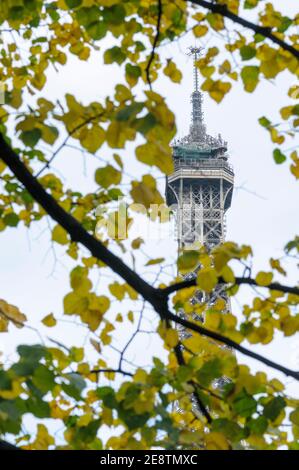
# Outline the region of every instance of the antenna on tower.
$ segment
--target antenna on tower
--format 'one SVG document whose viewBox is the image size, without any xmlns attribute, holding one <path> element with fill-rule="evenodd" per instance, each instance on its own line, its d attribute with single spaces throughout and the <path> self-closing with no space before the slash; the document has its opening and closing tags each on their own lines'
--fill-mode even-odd
<svg viewBox="0 0 299 470">
<path fill-rule="evenodd" d="M 196 64 L 196 62 L 201 54 L 201 53 L 203 49 L 202 47 L 191 46 L 188 48 L 189 52 L 187 52 L 188 57 L 189 56 L 193 56 L 193 67 L 194 87 L 194 91 L 199 91 L 198 86 L 198 70 Z"/>
<path fill-rule="evenodd" d="M 196 63 L 203 49 L 202 47 L 190 46 L 187 53 L 188 56 L 193 56 L 193 69 L 194 89 L 191 96 L 192 109 L 191 118 L 190 135 L 192 140 L 196 142 L 203 140 L 206 134 L 206 130 L 203 122 L 202 99 L 202 95 L 199 89 L 199 78 L 197 65 Z"/>
</svg>

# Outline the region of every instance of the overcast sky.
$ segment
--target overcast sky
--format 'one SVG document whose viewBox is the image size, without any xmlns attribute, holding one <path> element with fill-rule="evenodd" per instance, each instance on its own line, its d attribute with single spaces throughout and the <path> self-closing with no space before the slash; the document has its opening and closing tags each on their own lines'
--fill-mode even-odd
<svg viewBox="0 0 299 470">
<path fill-rule="evenodd" d="M 267 259 L 281 255 L 285 243 L 298 233 L 299 185 L 289 171 L 288 165 L 276 166 L 272 158 L 273 145 L 266 132 L 258 123 L 258 118 L 265 115 L 274 121 L 279 119 L 278 109 L 288 104 L 285 91 L 295 82 L 289 74 L 285 73 L 274 82 L 264 81 L 253 94 L 246 94 L 238 83 L 219 106 L 207 96 L 204 96 L 204 113 L 208 132 L 213 135 L 220 133 L 228 142 L 230 159 L 235 171 L 235 189 L 231 208 L 227 217 L 227 239 L 252 245 L 254 249 L 254 269 L 268 268 Z M 27 316 L 31 325 L 40 328 L 40 319 L 52 311 L 59 318 L 62 313 L 62 298 L 69 291 L 68 272 L 69 261 L 63 250 L 55 247 L 56 261 L 49 245 L 49 234 L 44 223 L 34 227 L 30 233 L 20 227 L 16 229 L 8 229 L 0 235 L 0 248 L 1 264 L 0 275 L 1 297 L 18 306 Z M 103 99 L 122 78 L 117 66 L 103 66 L 100 57 L 93 57 L 88 64 L 73 59 L 57 73 L 52 70 L 44 95 L 62 99 L 66 92 L 74 94 L 85 102 Z M 187 47 L 194 44 L 193 38 L 187 35 L 180 41 L 160 49 L 165 58 L 173 58 L 184 73 L 180 86 L 172 84 L 166 77 L 159 80 L 153 87 L 167 98 L 170 107 L 175 113 L 180 136 L 187 134 L 190 121 L 190 94 L 192 90 L 192 61 L 186 54 Z M 68 149 L 61 153 L 54 165 L 54 169 L 65 176 L 66 185 L 86 191 L 96 188 L 93 181 L 94 170 L 99 166 L 99 161 L 84 160 L 81 154 Z M 257 349 L 292 368 L 299 368 L 299 342 L 293 337 L 287 341 L 279 338 L 273 345 Z M 11 327 L 10 333 L 1 335 L 0 346 L 6 358 L 13 350 L 15 345 L 19 343 L 40 341 L 38 336 L 27 329 L 17 330 Z M 69 344 L 81 345 L 86 337 L 84 331 L 68 323 L 61 323 L 54 335 L 51 330 L 42 329 L 43 333 Z M 153 258 L 163 253 L 166 259 L 174 259 L 176 252 L 175 240 L 165 240 L 159 243 L 149 241 L 147 248 Z M 132 154 L 132 148 L 128 147 L 124 153 L 127 171 L 137 177 L 148 171 L 145 166 L 137 163 Z M 142 338 L 131 353 L 133 357 L 144 352 L 147 360 L 156 343 L 147 338 L 146 343 Z M 108 161 L 112 151 L 103 147 L 99 154 Z M 239 296 L 240 303 L 250 297 L 245 288 Z M 288 283 L 297 279 L 293 269 Z M 100 281 L 98 288 L 99 293 L 106 282 Z M 255 368 L 263 368 L 253 361 L 249 363 Z M 160 178 L 159 184 L 163 192 L 164 179 Z M 284 2 L 290 9 L 293 2 Z M 289 148 L 295 146 L 296 142 L 290 142 Z M 298 392 L 294 385 L 289 389 Z M 242 357 L 243 362 L 250 362 Z"/>
</svg>

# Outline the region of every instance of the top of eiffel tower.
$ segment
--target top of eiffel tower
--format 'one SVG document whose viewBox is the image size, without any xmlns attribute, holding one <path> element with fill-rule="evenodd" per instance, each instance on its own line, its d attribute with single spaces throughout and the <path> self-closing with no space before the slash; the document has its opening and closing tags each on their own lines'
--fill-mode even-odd
<svg viewBox="0 0 299 470">
<path fill-rule="evenodd" d="M 216 138 L 207 134 L 206 127 L 204 122 L 203 103 L 203 95 L 199 88 L 199 78 L 197 62 L 201 54 L 203 48 L 192 46 L 188 50 L 188 55 L 193 57 L 193 90 L 191 94 L 191 121 L 189 133 L 187 136 L 175 141 L 174 146 L 184 147 L 201 150 L 223 149 L 223 151 L 227 149 L 227 143 L 222 138 L 220 134 Z"/>
</svg>

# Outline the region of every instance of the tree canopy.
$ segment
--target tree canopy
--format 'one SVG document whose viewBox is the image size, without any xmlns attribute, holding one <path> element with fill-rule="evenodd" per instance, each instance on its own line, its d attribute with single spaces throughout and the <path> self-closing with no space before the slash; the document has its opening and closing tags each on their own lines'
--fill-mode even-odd
<svg viewBox="0 0 299 470">
<path fill-rule="evenodd" d="M 254 257 L 252 247 L 228 241 L 210 251 L 199 246 L 179 253 L 171 279 L 160 278 L 169 260 L 152 256 L 145 267 L 156 272 L 155 282 L 150 282 L 136 267 L 135 259 L 143 259 L 144 239 L 129 240 L 110 204 L 122 197 L 130 208 L 126 221 L 128 225 L 141 206 L 148 219 L 163 222 L 162 212 L 154 213 L 153 205 L 166 208 L 155 175 L 169 175 L 173 170 L 171 144 L 177 132 L 174 111 L 169 108 L 167 96 L 161 96 L 156 83 L 162 75 L 179 86 L 183 75 L 174 58 L 164 60 L 160 47 L 178 40 L 188 32 L 199 44 L 207 37 L 211 38 L 196 63 L 201 77 L 201 89 L 219 104 L 239 81 L 247 93 L 254 93 L 262 80 L 276 81 L 281 73 L 288 73 L 289 86 L 285 91 L 285 106 L 280 110 L 281 122 L 272 122 L 266 112 L 258 121 L 273 144 L 273 165 L 289 165 L 290 178 L 299 180 L 299 158 L 295 143 L 290 151 L 283 145 L 298 134 L 299 118 L 299 51 L 298 40 L 299 14 L 292 18 L 276 9 L 275 3 L 258 0 L 48 0 L 8 0 L 0 4 L 0 80 L 3 91 L 3 103 L 0 108 L 0 231 L 46 226 L 50 233 L 49 245 L 58 246 L 68 258 L 70 289 L 61 302 L 65 319 L 78 322 L 89 333 L 87 347 L 69 346 L 43 338 L 38 344 L 20 344 L 14 362 L 3 361 L 0 370 L 0 433 L 2 438 L 24 449 L 212 449 L 299 449 L 299 400 L 289 394 L 282 379 L 267 377 L 264 365 L 298 382 L 299 373 L 260 354 L 251 345 L 269 345 L 277 333 L 289 338 L 299 331 L 299 287 L 290 280 L 287 263 L 273 256 L 265 270 L 253 275 Z M 93 57 L 102 58 L 106 65 L 118 65 L 119 81 L 112 96 L 101 90 L 104 99 L 83 103 L 73 93 L 67 93 L 63 102 L 46 94 L 49 76 L 52 69 L 58 74 L 73 56 L 84 64 Z M 98 162 L 94 177 L 95 191 L 83 192 L 74 183 L 70 188 L 54 165 L 66 148 L 84 154 L 89 162 Z M 14 328 L 30 328 L 30 312 L 23 313 L 2 291 L 0 303 L 0 332 L 13 335 Z M 126 351 L 138 335 L 154 335 L 163 352 L 148 358 L 149 366 L 145 368 L 126 359 Z M 228 294 L 242 303 L 242 318 L 226 310 L 221 298 L 212 307 L 190 301 L 198 291 L 210 293 L 218 284 L 224 285 Z M 126 179 L 126 157 L 144 164 L 144 173 Z M 287 242 L 284 255 L 298 262 L 299 240 L 298 236 Z M 41 320 L 53 336 L 61 325 L 55 313 L 49 313 Z M 130 333 L 124 348 L 116 349 L 115 342 L 123 323 L 128 323 Z M 241 301 L 244 284 L 254 289 L 252 304 Z M 245 362 L 248 356 L 260 362 L 260 372 L 253 373 Z M 153 321 L 154 330 L 145 330 L 143 322 L 145 314 Z M 197 278 L 188 280 L 183 277 L 199 266 Z M 23 427 L 28 416 L 35 418 L 29 432 Z M 100 273 L 109 280 L 99 286 L 95 280 Z M 109 149 L 110 159 L 101 159 L 101 148 Z M 148 356 L 146 342 L 138 354 Z M 215 385 L 223 376 L 227 379 L 222 387 Z M 110 361 L 112 347 L 119 359 Z M 179 335 L 181 326 L 192 335 Z M 105 208 L 99 225 L 99 207 Z M 117 229 L 112 237 L 109 229 L 112 224 Z M 55 431 L 63 429 L 58 439 Z M 204 311 L 205 321 L 198 320 Z"/>
</svg>

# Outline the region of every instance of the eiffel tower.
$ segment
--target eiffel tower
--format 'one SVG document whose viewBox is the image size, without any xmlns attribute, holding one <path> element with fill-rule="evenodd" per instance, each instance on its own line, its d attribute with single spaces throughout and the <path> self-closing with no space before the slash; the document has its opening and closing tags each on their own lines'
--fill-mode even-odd
<svg viewBox="0 0 299 470">
<path fill-rule="evenodd" d="M 174 172 L 166 178 L 166 200 L 168 205 L 175 208 L 177 237 L 179 249 L 184 250 L 197 245 L 206 246 L 207 252 L 224 241 L 226 232 L 225 215 L 231 205 L 234 182 L 234 173 L 228 157 L 227 144 L 222 138 L 220 134 L 216 137 L 211 136 L 207 132 L 204 120 L 203 106 L 203 96 L 199 89 L 199 80 L 197 62 L 201 53 L 201 48 L 189 47 L 189 55 L 193 56 L 193 71 L 194 87 L 191 96 L 191 121 L 189 134 L 173 143 L 173 150 Z M 191 301 L 193 304 L 197 302 L 204 303 L 211 307 L 218 298 L 225 299 L 226 311 L 230 311 L 230 303 L 225 291 L 225 286 L 218 285 L 211 294 L 206 295 L 201 292 L 196 293 Z M 188 274 L 185 279 L 196 277 L 196 273 L 200 267 Z M 186 337 L 186 332 L 181 330 L 181 338 Z"/>
</svg>

